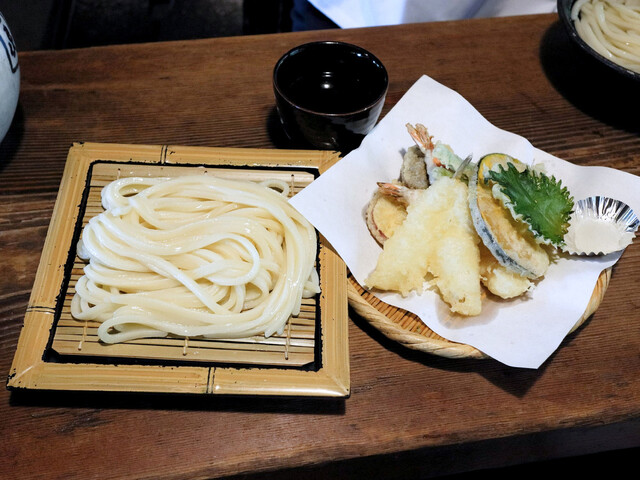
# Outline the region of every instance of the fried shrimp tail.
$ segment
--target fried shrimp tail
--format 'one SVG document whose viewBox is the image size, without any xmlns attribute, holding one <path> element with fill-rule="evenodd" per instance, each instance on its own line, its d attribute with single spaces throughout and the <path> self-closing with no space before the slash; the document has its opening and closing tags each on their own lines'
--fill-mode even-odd
<svg viewBox="0 0 640 480">
<path fill-rule="evenodd" d="M 426 155 L 431 153 L 434 149 L 433 136 L 430 136 L 426 127 L 421 124 L 417 124 L 414 126 L 408 123 L 406 126 L 408 131 L 410 135 L 422 152 Z"/>
<path fill-rule="evenodd" d="M 393 183 L 377 182 L 378 188 L 381 194 L 391 197 L 404 205 L 408 205 L 415 201 L 421 195 L 423 190 L 409 188 L 405 186 Z"/>
</svg>

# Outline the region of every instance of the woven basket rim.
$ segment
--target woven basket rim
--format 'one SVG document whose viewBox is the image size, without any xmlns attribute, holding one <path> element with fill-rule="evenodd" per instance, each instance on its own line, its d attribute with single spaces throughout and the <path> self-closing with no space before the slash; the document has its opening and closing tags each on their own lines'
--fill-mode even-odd
<svg viewBox="0 0 640 480">
<path fill-rule="evenodd" d="M 450 341 L 438 336 L 425 325 L 420 332 L 410 331 L 383 313 L 369 300 L 373 295 L 360 286 L 350 273 L 347 292 L 349 305 L 356 313 L 388 338 L 410 349 L 448 358 L 455 358 L 486 359 L 490 357 L 474 347 L 464 344 Z M 572 333 L 579 327 L 595 312 L 602 301 L 611 278 L 612 268 L 610 267 L 602 271 L 597 281 L 593 292 L 585 311 L 568 333 Z M 396 312 L 408 312 L 377 300 L 375 305 L 382 305 L 385 310 L 390 309 Z"/>
</svg>

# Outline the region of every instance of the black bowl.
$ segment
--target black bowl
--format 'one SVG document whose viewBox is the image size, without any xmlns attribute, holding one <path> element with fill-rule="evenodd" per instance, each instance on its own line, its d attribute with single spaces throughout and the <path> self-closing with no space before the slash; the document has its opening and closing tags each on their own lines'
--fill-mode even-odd
<svg viewBox="0 0 640 480">
<path fill-rule="evenodd" d="M 640 80 L 640 74 L 624 67 L 614 62 L 603 56 L 587 44 L 580 36 L 577 32 L 573 21 L 571 18 L 571 11 L 576 0 L 557 0 L 558 13 L 560 18 L 571 39 L 586 52 L 600 63 L 626 77 L 635 80 Z"/>
<path fill-rule="evenodd" d="M 294 48 L 282 56 L 275 66 L 273 74 L 273 85 L 277 108 L 284 130 L 296 146 L 308 146 L 313 148 L 336 150 L 345 153 L 357 147 L 368 132 L 375 126 L 383 106 L 388 86 L 388 76 L 385 67 L 373 54 L 358 46 L 336 41 L 322 41 L 304 44 Z"/>
</svg>

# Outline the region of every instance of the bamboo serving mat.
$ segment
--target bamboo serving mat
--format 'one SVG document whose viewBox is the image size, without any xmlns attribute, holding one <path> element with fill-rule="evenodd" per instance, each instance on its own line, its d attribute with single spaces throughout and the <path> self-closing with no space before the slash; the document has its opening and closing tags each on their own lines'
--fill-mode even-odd
<svg viewBox="0 0 640 480">
<path fill-rule="evenodd" d="M 488 359 L 487 355 L 474 347 L 464 344 L 450 341 L 440 336 L 427 327 L 418 316 L 410 312 L 385 303 L 363 288 L 353 277 L 349 275 L 348 295 L 349 303 L 353 310 L 388 338 L 408 348 L 447 358 L 459 358 Z M 571 329 L 570 333 L 574 332 L 582 324 L 594 313 L 602 301 L 611 277 L 611 267 L 603 271 L 599 277 L 585 312 Z"/>
<path fill-rule="evenodd" d="M 256 181 L 271 179 L 283 180 L 290 185 L 290 195 L 297 193 L 339 158 L 336 152 L 298 151 L 103 144 L 76 144 L 71 148 L 12 367 L 7 384 L 9 388 L 79 390 L 343 397 L 349 394 L 347 279 L 345 264 L 320 235 L 317 267 L 320 279 L 321 295 L 304 300 L 300 313 L 290 318 L 282 334 L 238 339 L 174 338 L 152 338 L 107 345 L 98 340 L 96 322 L 75 320 L 69 312 L 76 282 L 83 274 L 84 261 L 76 256 L 76 247 L 81 231 L 91 218 L 102 212 L 101 192 L 105 185 L 118 178 L 135 176 L 170 177 L 185 175 L 214 175 L 218 177 Z"/>
<path fill-rule="evenodd" d="M 261 336 L 237 339 L 222 340 L 191 338 L 160 338 L 144 339 L 111 345 L 106 345 L 100 342 L 97 335 L 98 322 L 74 320 L 70 311 L 71 300 L 75 293 L 75 284 L 82 275 L 86 262 L 76 256 L 60 317 L 56 325 L 52 346 L 53 351 L 66 358 L 87 356 L 101 358 L 173 360 L 196 362 L 214 362 L 234 364 L 300 366 L 313 363 L 315 359 L 316 318 L 319 312 L 316 303 L 316 298 L 304 299 L 300 315 L 291 317 L 282 335 L 275 335 L 268 338 Z M 88 185 L 86 206 L 82 220 L 82 229 L 86 226 L 90 219 L 102 212 L 101 191 L 108 183 L 123 177 L 160 176 L 174 177 L 194 174 L 193 167 L 136 165 L 104 162 L 94 164 Z M 231 169 L 219 167 L 200 167 L 195 170 L 195 174 L 208 175 L 235 180 L 257 181 L 275 179 L 287 182 L 292 196 L 314 180 L 313 173 L 287 169 Z"/>
</svg>

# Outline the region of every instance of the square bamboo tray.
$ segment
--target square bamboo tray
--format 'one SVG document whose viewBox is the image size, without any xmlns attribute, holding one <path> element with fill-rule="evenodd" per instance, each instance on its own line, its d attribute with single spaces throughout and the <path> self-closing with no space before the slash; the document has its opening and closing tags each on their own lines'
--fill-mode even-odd
<svg viewBox="0 0 640 480">
<path fill-rule="evenodd" d="M 348 345 L 347 273 L 344 263 L 320 235 L 317 265 L 320 278 L 321 294 L 305 302 L 299 315 L 290 319 L 282 335 L 226 340 L 164 338 L 139 340 L 112 345 L 102 344 L 97 337 L 97 323 L 74 320 L 69 311 L 76 280 L 81 276 L 84 262 L 76 256 L 76 245 L 83 227 L 89 219 L 102 211 L 100 195 L 101 189 L 112 180 L 127 176 L 169 177 L 202 173 L 230 178 L 255 180 L 277 178 L 290 182 L 293 194 L 303 188 L 339 159 L 337 152 L 131 145 L 83 143 L 71 147 L 7 384 L 9 389 L 136 392 L 334 397 L 347 397 L 350 392 Z"/>
</svg>

